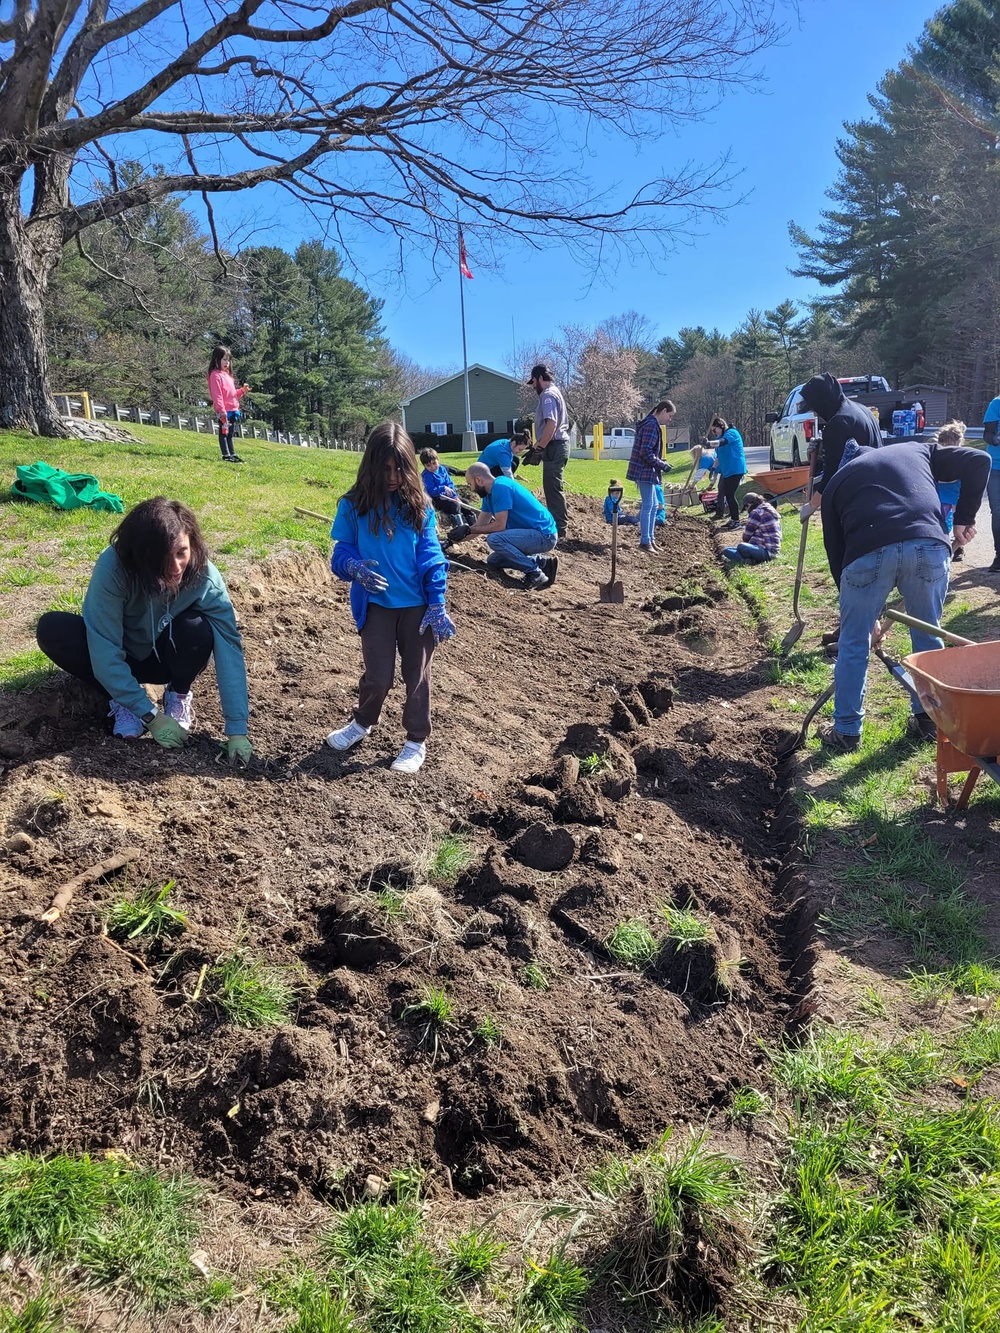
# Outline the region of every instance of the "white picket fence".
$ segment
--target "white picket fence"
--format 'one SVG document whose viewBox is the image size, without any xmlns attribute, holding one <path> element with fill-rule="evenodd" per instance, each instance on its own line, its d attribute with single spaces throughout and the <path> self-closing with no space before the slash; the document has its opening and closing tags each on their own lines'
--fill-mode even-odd
<svg viewBox="0 0 1000 1333">
<path fill-rule="evenodd" d="M 62 416 L 123 423 L 135 423 L 215 435 L 219 426 L 215 414 L 201 409 L 190 409 L 185 413 L 169 414 L 137 407 L 124 407 L 116 403 L 99 403 L 84 392 L 54 394 L 55 400 Z M 361 441 L 293 432 L 281 432 L 262 422 L 244 419 L 234 424 L 236 436 L 307 448 L 333 449 L 362 452 L 365 446 Z"/>
</svg>

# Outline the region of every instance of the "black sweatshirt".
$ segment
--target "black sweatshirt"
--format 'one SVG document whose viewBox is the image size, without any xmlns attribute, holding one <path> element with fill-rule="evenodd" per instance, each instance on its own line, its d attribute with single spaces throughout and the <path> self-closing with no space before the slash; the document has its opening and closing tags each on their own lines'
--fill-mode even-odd
<svg viewBox="0 0 1000 1333">
<path fill-rule="evenodd" d="M 839 382 L 829 372 L 812 377 L 800 390 L 800 400 L 823 421 L 821 448 L 816 470 L 822 476 L 814 488 L 822 494 L 839 467 L 847 440 L 853 438 L 860 446 L 878 448 L 882 443 L 881 431 L 871 410 L 846 398 Z"/>
<path fill-rule="evenodd" d="M 915 540 L 949 540 L 935 483 L 961 481 L 961 491 L 953 520 L 956 527 L 971 525 L 982 501 L 990 471 L 990 457 L 982 450 L 963 447 L 940 447 L 931 442 L 898 442 L 875 450 L 866 449 L 835 473 L 823 493 L 821 509 L 824 542 L 832 574 L 839 588 L 842 570 L 857 559 L 884 546 Z"/>
</svg>

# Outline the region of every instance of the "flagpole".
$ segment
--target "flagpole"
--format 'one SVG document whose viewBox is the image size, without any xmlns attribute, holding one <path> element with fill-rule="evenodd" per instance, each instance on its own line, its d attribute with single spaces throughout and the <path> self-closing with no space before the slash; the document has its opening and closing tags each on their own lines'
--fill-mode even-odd
<svg viewBox="0 0 1000 1333">
<path fill-rule="evenodd" d="M 472 427 L 467 348 L 465 307 L 464 296 L 464 275 L 462 271 L 462 261 L 458 265 L 459 276 L 461 321 L 463 357 L 464 390 L 466 419 L 463 441 L 463 449 L 475 450 L 477 446 Z M 456 211 L 456 223 L 458 232 L 459 254 L 462 255 L 462 231 L 457 208 Z"/>
</svg>

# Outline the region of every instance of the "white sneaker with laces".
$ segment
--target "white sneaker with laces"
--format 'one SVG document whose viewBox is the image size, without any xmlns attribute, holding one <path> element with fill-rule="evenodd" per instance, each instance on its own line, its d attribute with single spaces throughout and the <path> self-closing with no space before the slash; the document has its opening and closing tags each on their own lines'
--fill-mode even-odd
<svg viewBox="0 0 1000 1333">
<path fill-rule="evenodd" d="M 406 741 L 397 757 L 390 766 L 392 771 L 408 774 L 414 774 L 421 768 L 426 756 L 426 745 L 422 742 Z"/>
<path fill-rule="evenodd" d="M 351 748 L 369 735 L 371 728 L 366 728 L 352 719 L 346 726 L 329 734 L 325 743 L 332 748 L 341 751 L 345 751 Z"/>
<path fill-rule="evenodd" d="M 163 710 L 167 716 L 176 721 L 186 730 L 190 731 L 193 725 L 194 718 L 193 707 L 193 693 L 190 691 L 185 694 L 181 694 L 170 690 L 165 690 L 163 698 Z"/>
<path fill-rule="evenodd" d="M 113 734 L 121 738 L 134 739 L 141 737 L 144 731 L 144 727 L 140 717 L 125 706 L 112 700 L 108 716 L 114 718 Z"/>
</svg>

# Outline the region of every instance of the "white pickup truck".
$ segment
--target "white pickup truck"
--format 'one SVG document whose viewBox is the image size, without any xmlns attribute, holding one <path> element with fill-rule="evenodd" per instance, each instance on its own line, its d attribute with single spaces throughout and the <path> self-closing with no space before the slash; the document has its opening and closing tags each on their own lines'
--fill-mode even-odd
<svg viewBox="0 0 1000 1333">
<path fill-rule="evenodd" d="M 799 412 L 799 396 L 804 387 L 797 383 L 778 412 L 769 412 L 765 420 L 771 427 L 771 468 L 796 468 L 807 462 L 811 445 L 823 432 L 815 412 Z M 891 436 L 893 429 L 892 412 L 916 407 L 916 433 L 924 430 L 924 413 L 918 402 L 909 400 L 904 391 L 889 388 L 889 382 L 880 375 L 851 375 L 837 381 L 847 397 L 869 409 L 879 422 L 879 427 L 884 436 Z"/>
</svg>

